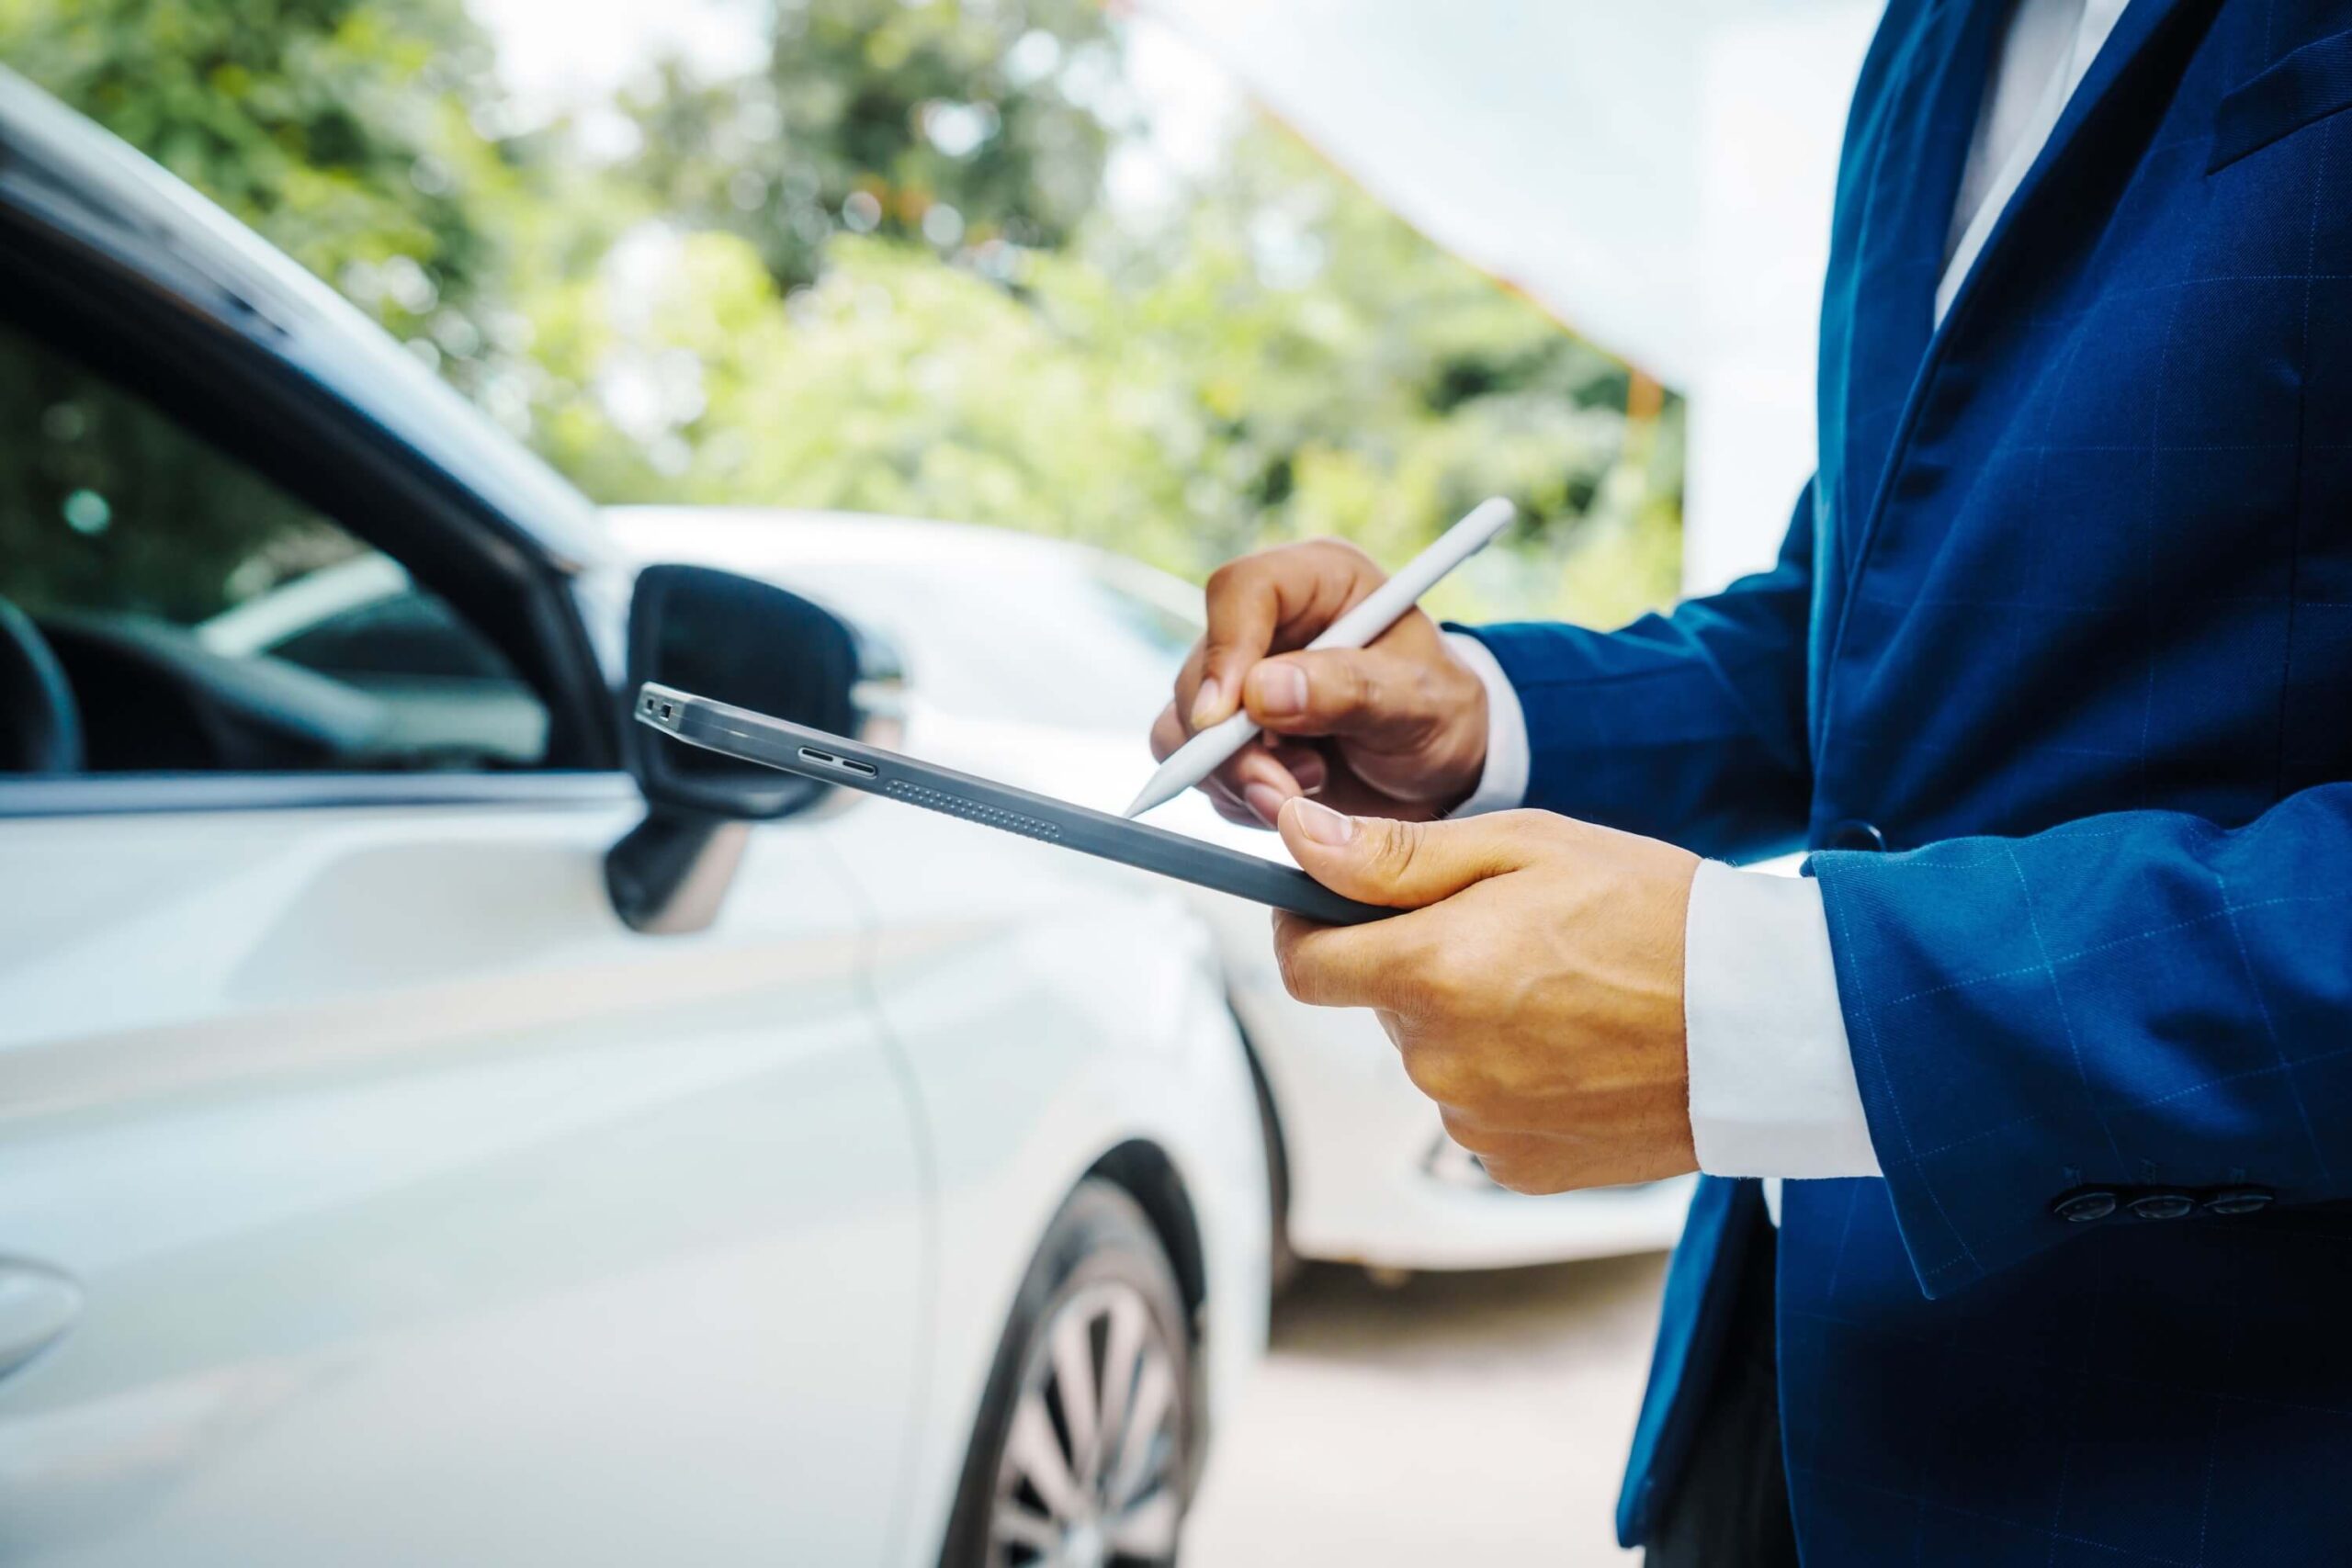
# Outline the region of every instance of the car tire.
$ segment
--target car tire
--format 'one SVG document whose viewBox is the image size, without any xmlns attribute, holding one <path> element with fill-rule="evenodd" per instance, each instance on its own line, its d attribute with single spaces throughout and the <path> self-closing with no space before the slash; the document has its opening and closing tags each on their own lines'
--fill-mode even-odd
<svg viewBox="0 0 2352 1568">
<path fill-rule="evenodd" d="M 1135 1568 L 1172 1563 L 1190 1493 L 1192 1442 L 1200 1429 L 1190 1340 L 1175 1271 L 1144 1210 L 1119 1186 L 1098 1178 L 1080 1182 L 1054 1220 L 1027 1270 L 993 1363 L 951 1517 L 941 1568 L 1020 1568 L 1046 1562 L 1079 1568 Z"/>
</svg>

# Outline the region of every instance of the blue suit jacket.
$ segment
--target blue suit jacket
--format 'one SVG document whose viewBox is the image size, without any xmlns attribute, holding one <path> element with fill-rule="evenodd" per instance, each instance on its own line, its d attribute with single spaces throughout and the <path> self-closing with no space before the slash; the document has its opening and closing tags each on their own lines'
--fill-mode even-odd
<svg viewBox="0 0 2352 1568">
<path fill-rule="evenodd" d="M 1783 1438 L 1804 1560 L 1815 1568 L 1886 1563 L 2352 1563 L 2352 0 L 2134 0 L 1939 328 L 1930 309 L 1957 182 L 2005 6 L 1991 0 L 1894 0 L 1862 73 L 1843 152 L 1820 354 L 1820 463 L 1774 570 L 1611 636 L 1535 625 L 1483 631 L 1522 696 L 1533 745 L 1532 803 L 1734 856 L 1883 837 L 1891 852 L 1817 852 L 1845 1015 L 1883 1179 L 1791 1184 L 1778 1264 Z M 1677 1258 L 1619 1524 L 1636 1541 L 1677 1474 L 1758 1205 L 1753 1185 L 1706 1181 Z"/>
</svg>

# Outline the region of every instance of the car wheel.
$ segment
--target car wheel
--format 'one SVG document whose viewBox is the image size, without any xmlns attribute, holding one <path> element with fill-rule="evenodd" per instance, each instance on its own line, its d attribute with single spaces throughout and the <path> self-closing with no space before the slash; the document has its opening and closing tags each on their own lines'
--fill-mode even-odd
<svg viewBox="0 0 2352 1568">
<path fill-rule="evenodd" d="M 1091 1178 L 1080 1184 L 1055 1219 L 1030 1266 L 996 1356 L 951 1519 L 942 1568 L 1136 1568 L 1173 1562 L 1189 1491 L 1189 1447 L 1197 1421 L 1183 1310 L 1173 1269 L 1145 1213 L 1123 1189 Z"/>
</svg>

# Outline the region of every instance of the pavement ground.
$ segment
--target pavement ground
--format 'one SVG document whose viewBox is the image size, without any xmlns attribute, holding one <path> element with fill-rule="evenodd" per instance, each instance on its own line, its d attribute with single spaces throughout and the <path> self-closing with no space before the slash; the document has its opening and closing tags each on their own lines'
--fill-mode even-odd
<svg viewBox="0 0 2352 1568">
<path fill-rule="evenodd" d="M 1340 1563 L 1354 1568 L 1632 1564 L 1639 1556 L 1616 1548 L 1610 1527 L 1615 1494 L 1645 1377 L 1666 1259 L 1662 1254 L 1518 1270 L 1414 1276 L 1398 1288 L 1383 1288 L 1354 1269 L 1312 1267 L 1275 1306 L 1270 1356 L 1214 1440 L 1213 1457 L 1185 1538 L 1187 1568 Z"/>
</svg>

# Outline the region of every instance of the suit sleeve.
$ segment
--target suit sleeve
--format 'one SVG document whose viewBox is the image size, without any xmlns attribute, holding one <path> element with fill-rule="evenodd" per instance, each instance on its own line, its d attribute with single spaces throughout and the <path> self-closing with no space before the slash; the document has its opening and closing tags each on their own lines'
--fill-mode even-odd
<svg viewBox="0 0 2352 1568">
<path fill-rule="evenodd" d="M 1750 857 L 1796 846 L 1804 828 L 1811 777 L 1805 718 L 1808 646 L 1814 581 L 1812 488 L 1806 487 L 1775 568 L 1609 634 L 1549 622 L 1466 628 L 1492 650 L 1520 698 L 1532 747 L 1526 804 L 1679 843 L 1705 856 Z"/>
<path fill-rule="evenodd" d="M 1819 853 L 1810 863 L 1824 894 L 1841 1000 L 1870 1132 L 1921 1288 L 1935 1297 L 2102 1225 L 2257 1223 L 2261 1210 L 2352 1199 L 2352 783 L 2292 795 L 2251 823 L 2230 829 L 2185 815 L 2148 812 L 2098 816 L 2025 839 L 1961 839 L 1903 854 Z"/>
</svg>

